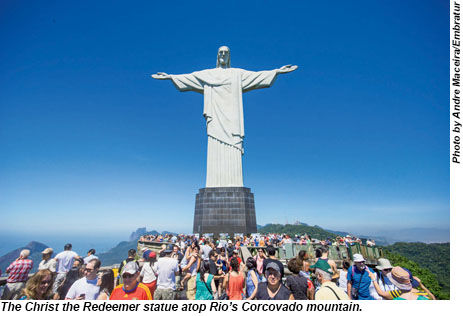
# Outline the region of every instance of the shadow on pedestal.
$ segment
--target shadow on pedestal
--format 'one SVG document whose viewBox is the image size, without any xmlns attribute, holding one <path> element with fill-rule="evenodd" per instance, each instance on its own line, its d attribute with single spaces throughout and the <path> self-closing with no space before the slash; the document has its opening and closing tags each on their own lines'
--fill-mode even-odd
<svg viewBox="0 0 463 316">
<path fill-rule="evenodd" d="M 193 232 L 201 234 L 208 233 L 212 233 L 216 234 L 223 233 L 228 233 L 231 237 L 235 233 L 242 233 L 247 234 L 257 232 L 255 208 L 254 199 L 254 195 L 249 188 L 241 187 L 217 187 L 215 188 L 202 188 L 196 196 L 195 210 Z"/>
</svg>

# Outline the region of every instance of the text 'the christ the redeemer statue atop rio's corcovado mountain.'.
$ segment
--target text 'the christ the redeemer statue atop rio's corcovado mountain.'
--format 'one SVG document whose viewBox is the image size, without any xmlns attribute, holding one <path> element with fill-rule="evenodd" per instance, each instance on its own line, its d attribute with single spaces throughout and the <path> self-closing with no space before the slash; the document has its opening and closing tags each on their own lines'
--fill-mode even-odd
<svg viewBox="0 0 463 316">
<path fill-rule="evenodd" d="M 244 128 L 242 93 L 257 89 L 271 87 L 278 74 L 291 72 L 297 69 L 297 65 L 287 65 L 275 70 L 254 72 L 230 67 L 230 49 L 223 45 L 218 51 L 216 68 L 197 71 L 190 74 L 172 75 L 161 72 L 152 75 L 153 78 L 163 80 L 170 79 L 179 91 L 195 91 L 204 94 L 204 107 L 203 114 L 206 120 L 208 140 L 206 187 L 243 187 L 242 163 Z"/>
</svg>

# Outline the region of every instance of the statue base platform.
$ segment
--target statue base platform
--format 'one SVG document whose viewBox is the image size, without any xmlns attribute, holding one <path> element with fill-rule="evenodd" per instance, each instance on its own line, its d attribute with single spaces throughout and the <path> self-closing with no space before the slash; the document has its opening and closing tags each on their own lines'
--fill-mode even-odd
<svg viewBox="0 0 463 316">
<path fill-rule="evenodd" d="M 231 237 L 235 233 L 239 233 L 248 234 L 257 232 L 254 195 L 249 188 L 241 187 L 214 187 L 212 188 L 201 188 L 196 196 L 195 210 L 193 232 L 201 234 L 208 233 L 212 233 L 217 236 L 220 233 L 228 233 Z"/>
</svg>

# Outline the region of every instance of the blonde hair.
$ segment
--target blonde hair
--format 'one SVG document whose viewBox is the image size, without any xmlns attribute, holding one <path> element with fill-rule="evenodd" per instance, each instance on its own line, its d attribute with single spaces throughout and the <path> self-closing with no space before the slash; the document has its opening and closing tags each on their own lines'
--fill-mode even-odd
<svg viewBox="0 0 463 316">
<path fill-rule="evenodd" d="M 42 270 L 40 270 L 33 275 L 27 282 L 24 291 L 23 289 L 24 296 L 25 294 L 27 298 L 37 299 L 46 299 L 51 295 L 53 282 L 53 274 L 50 270 L 46 269 Z M 50 276 L 51 277 L 48 289 L 45 294 L 41 297 L 39 298 L 38 295 L 38 291 L 37 291 L 42 281 L 46 276 Z"/>
</svg>

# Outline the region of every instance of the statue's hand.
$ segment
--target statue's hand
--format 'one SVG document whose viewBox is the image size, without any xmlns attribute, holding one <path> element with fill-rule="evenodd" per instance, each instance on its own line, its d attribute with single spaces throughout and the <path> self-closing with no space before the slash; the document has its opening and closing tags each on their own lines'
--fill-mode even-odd
<svg viewBox="0 0 463 316">
<path fill-rule="evenodd" d="M 280 73 L 286 73 L 291 72 L 297 69 L 299 67 L 296 65 L 287 65 L 283 66 L 277 70 L 279 74 Z"/>
<path fill-rule="evenodd" d="M 162 80 L 171 79 L 171 76 L 166 73 L 162 72 L 158 72 L 157 74 L 152 74 L 151 76 L 152 78 Z"/>
</svg>

